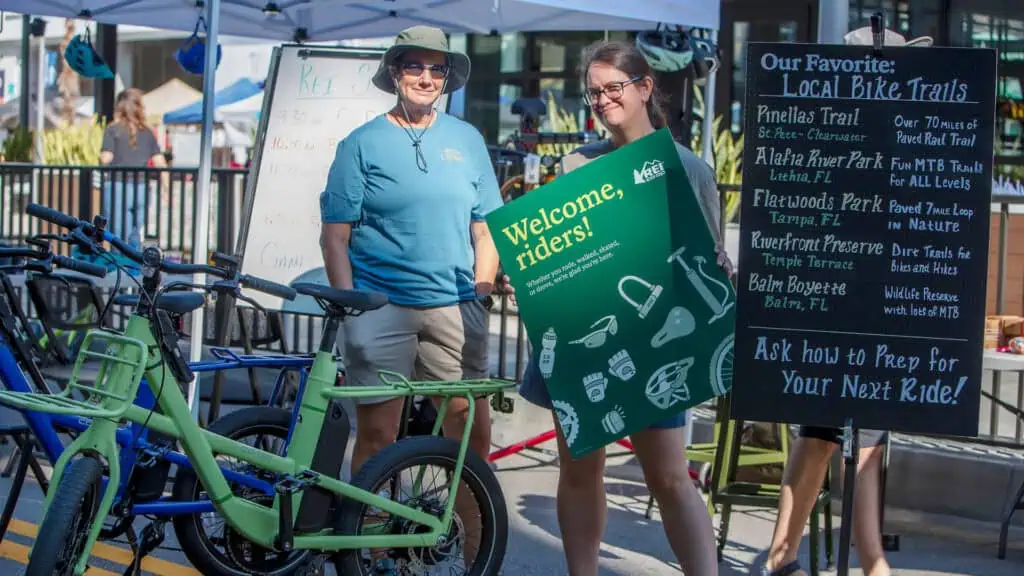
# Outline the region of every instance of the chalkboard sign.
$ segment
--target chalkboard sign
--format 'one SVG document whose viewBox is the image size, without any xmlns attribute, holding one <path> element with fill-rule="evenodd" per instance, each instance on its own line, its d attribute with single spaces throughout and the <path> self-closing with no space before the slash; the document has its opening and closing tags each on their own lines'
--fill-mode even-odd
<svg viewBox="0 0 1024 576">
<path fill-rule="evenodd" d="M 390 110 L 396 104 L 396 96 L 377 89 L 371 82 L 384 50 L 282 45 L 274 49 L 264 99 L 236 253 L 242 257 L 242 272 L 287 285 L 297 282 L 327 283 L 320 244 L 321 224 L 319 202 L 338 143 L 356 128 L 373 118 Z M 258 291 L 247 291 L 265 309 L 322 316 L 322 309 L 310 297 L 300 296 L 290 302 Z M 438 109 L 446 110 L 448 96 L 442 96 Z"/>
<path fill-rule="evenodd" d="M 871 47 L 782 43 L 748 44 L 744 160 L 735 354 L 738 364 L 733 386 L 732 417 L 739 419 L 842 427 L 849 417 L 856 428 L 976 436 L 981 386 L 997 66 L 995 51 L 983 49 L 888 47 L 875 56 Z"/>
</svg>

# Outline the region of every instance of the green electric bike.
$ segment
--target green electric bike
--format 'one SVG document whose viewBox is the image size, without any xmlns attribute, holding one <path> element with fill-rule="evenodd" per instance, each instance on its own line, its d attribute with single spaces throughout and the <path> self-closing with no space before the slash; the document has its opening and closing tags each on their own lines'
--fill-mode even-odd
<svg viewBox="0 0 1024 576">
<path fill-rule="evenodd" d="M 91 418 L 91 425 L 72 442 L 55 464 L 42 522 L 26 568 L 28 576 L 82 575 L 115 495 L 120 474 L 115 432 L 123 422 L 137 422 L 179 443 L 202 487 L 230 529 L 232 557 L 248 563 L 241 572 L 277 574 L 286 562 L 290 574 L 317 574 L 331 560 L 341 575 L 377 574 L 383 560 L 394 573 L 427 573 L 438 567 L 444 574 L 497 575 L 506 551 L 508 522 L 504 496 L 490 465 L 468 449 L 476 398 L 497 394 L 515 385 L 511 380 L 487 379 L 445 382 L 411 382 L 399 374 L 381 371 L 379 386 L 336 387 L 335 338 L 343 317 L 379 308 L 388 302 L 383 295 L 302 283 L 289 287 L 210 266 L 164 262 L 158 247 L 137 251 L 103 230 L 103 220 L 89 223 L 40 205 L 30 205 L 26 212 L 71 231 L 64 237 L 89 253 L 104 254 L 104 240 L 144 267 L 139 299 L 124 332 L 89 330 L 76 359 L 74 374 L 62 394 L 0 392 L 0 403 L 27 410 Z M 315 299 L 326 311 L 322 340 L 301 397 L 297 398 L 283 456 L 273 454 L 201 428 L 194 420 L 181 388 L 193 378 L 178 343 L 171 319 L 203 307 L 206 295 L 193 289 L 227 291 L 254 305 L 239 289 L 243 286 L 291 300 L 301 293 Z M 468 399 L 469 413 L 460 442 L 438 435 L 446 406 L 442 401 L 433 435 L 405 437 L 372 457 L 346 482 L 338 479 L 351 423 L 340 399 L 412 395 Z M 264 482 L 267 489 L 254 495 L 234 492 L 216 456 L 229 457 L 248 465 L 249 475 Z M 210 287 L 175 281 L 161 287 L 161 274 L 205 274 L 218 278 Z M 158 411 L 140 408 L 131 403 L 144 376 L 158 402 Z M 78 378 L 84 362 L 92 360 L 101 366 L 93 383 Z M 439 467 L 445 486 L 428 488 L 424 467 Z M 473 514 L 462 514 L 468 504 L 476 504 Z M 402 472 L 411 477 L 399 482 Z"/>
</svg>

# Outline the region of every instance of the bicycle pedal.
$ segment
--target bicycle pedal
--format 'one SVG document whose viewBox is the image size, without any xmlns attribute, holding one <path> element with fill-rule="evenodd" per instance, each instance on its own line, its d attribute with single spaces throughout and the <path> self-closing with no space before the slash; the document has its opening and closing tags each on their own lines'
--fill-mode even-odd
<svg viewBox="0 0 1024 576">
<path fill-rule="evenodd" d="M 314 484 L 318 475 L 314 472 L 310 470 L 305 470 L 296 475 L 284 475 L 274 486 L 275 492 L 283 495 L 292 494 L 306 489 Z"/>
</svg>

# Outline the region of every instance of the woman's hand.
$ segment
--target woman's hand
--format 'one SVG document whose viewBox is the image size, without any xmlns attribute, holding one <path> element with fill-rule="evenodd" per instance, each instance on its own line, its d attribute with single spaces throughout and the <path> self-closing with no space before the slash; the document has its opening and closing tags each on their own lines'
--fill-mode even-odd
<svg viewBox="0 0 1024 576">
<path fill-rule="evenodd" d="M 723 246 L 720 242 L 716 244 L 715 251 L 717 264 L 723 271 L 729 280 L 735 284 L 736 276 L 736 272 L 733 264 L 729 258 Z"/>
<path fill-rule="evenodd" d="M 510 300 L 513 305 L 517 305 L 514 287 L 510 283 L 510 278 L 506 275 L 502 275 L 498 281 L 496 287 L 502 293 L 508 295 Z"/>
</svg>

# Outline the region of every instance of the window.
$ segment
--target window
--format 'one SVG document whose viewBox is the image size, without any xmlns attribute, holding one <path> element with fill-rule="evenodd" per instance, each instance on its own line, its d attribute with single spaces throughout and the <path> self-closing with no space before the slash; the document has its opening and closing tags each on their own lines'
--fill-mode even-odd
<svg viewBox="0 0 1024 576">
<path fill-rule="evenodd" d="M 466 35 L 465 45 L 472 62 L 472 73 L 464 95 L 465 119 L 479 128 L 489 143 L 496 144 L 511 136 L 519 128 L 519 118 L 511 114 L 511 105 L 518 98 L 539 98 L 547 102 L 553 101 L 560 110 L 549 110 L 541 129 L 545 131 L 558 131 L 567 128 L 552 120 L 560 113 L 575 120 L 575 130 L 584 129 L 588 110 L 582 99 L 582 89 L 577 72 L 585 47 L 591 43 L 605 38 L 605 32 L 580 32 L 546 33 L 519 33 L 499 35 Z M 619 31 L 607 33 L 607 39 L 632 41 L 633 33 Z"/>
<path fill-rule="evenodd" d="M 1006 113 L 1024 102 L 1022 87 L 1024 80 L 1024 7 L 1016 0 L 953 0 L 950 18 L 951 38 L 955 45 L 994 48 L 998 51 L 1000 60 L 999 66 L 998 95 L 1003 105 L 999 107 L 1000 112 L 997 116 L 996 130 L 999 138 L 996 144 L 996 153 L 1001 155 L 1014 154 L 1024 154 L 1024 141 L 1022 135 L 1024 124 L 1016 115 Z"/>
<path fill-rule="evenodd" d="M 849 8 L 850 30 L 870 25 L 870 17 L 880 10 L 885 18 L 885 26 L 909 38 L 923 36 L 929 36 L 938 41 L 942 36 L 939 29 L 941 4 L 940 0 L 850 0 Z"/>
<path fill-rule="evenodd" d="M 145 93 L 155 89 L 162 85 L 171 78 L 176 78 L 198 90 L 202 91 L 202 77 L 190 74 L 184 71 L 174 58 L 174 52 L 183 44 L 179 38 L 174 40 L 138 41 L 132 43 L 132 86 Z"/>
</svg>

